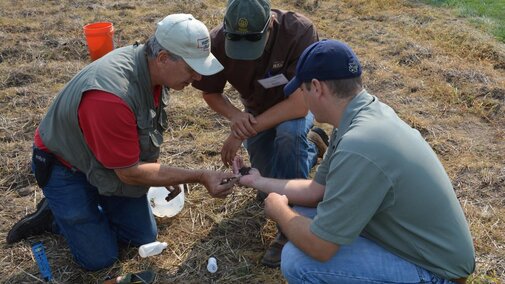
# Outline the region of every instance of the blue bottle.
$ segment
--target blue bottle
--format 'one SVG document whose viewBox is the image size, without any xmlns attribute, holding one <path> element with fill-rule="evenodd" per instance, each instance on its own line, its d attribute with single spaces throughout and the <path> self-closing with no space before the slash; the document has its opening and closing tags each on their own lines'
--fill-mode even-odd
<svg viewBox="0 0 505 284">
<path fill-rule="evenodd" d="M 44 247 L 42 243 L 43 242 L 38 242 L 32 245 L 32 252 L 37 263 L 39 267 L 39 269 L 45 281 L 50 281 L 52 278 L 51 270 L 46 256 Z"/>
</svg>

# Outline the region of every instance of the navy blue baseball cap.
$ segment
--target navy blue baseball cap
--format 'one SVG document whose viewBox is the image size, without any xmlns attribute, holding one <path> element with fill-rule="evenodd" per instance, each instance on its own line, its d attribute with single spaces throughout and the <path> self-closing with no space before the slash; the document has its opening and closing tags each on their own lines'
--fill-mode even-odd
<svg viewBox="0 0 505 284">
<path fill-rule="evenodd" d="M 284 88 L 284 92 L 287 97 L 294 92 L 305 82 L 310 82 L 313 78 L 321 81 L 353 78 L 361 76 L 362 68 L 356 55 L 348 45 L 342 42 L 335 40 L 322 40 L 312 44 L 304 50 L 298 61 L 296 69 L 296 75 L 288 83 Z"/>
</svg>

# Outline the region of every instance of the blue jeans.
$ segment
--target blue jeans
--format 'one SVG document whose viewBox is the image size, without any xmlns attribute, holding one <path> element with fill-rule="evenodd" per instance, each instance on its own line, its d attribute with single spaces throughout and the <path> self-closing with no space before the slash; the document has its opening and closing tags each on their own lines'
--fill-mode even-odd
<svg viewBox="0 0 505 284">
<path fill-rule="evenodd" d="M 88 183 L 86 177 L 83 173 L 74 171 L 57 163 L 53 165 L 52 172 L 48 183 L 43 189 L 44 195 L 53 214 L 56 225 L 56 232 L 62 234 L 66 240 L 75 259 L 83 268 L 93 271 L 105 268 L 113 264 L 118 259 L 118 241 L 137 246 L 155 241 L 157 236 L 157 229 L 154 217 L 149 206 L 146 195 L 139 198 L 134 198 L 111 196 L 103 196 L 98 194 L 97 188 Z"/>
<path fill-rule="evenodd" d="M 441 278 L 424 269 L 391 253 L 372 241 L 362 237 L 358 237 L 354 242 L 348 245 L 342 245 L 337 253 L 329 260 L 325 262 L 320 262 L 307 255 L 296 247 L 293 243 L 289 242 L 283 248 L 281 260 L 281 271 L 289 283 L 409 283 L 436 283 L 440 284 L 453 282 Z M 316 208 L 295 207 L 293 208 L 302 215 L 311 218 L 315 215 Z"/>
<path fill-rule="evenodd" d="M 282 179 L 307 178 L 311 169 L 317 161 L 317 149 L 315 145 L 307 139 L 307 134 L 313 124 L 313 114 L 309 112 L 306 117 L 292 120 L 285 121 L 270 129 L 261 132 L 245 141 L 244 145 L 249 154 L 250 160 L 252 167 L 257 168 L 263 176 Z"/>
</svg>

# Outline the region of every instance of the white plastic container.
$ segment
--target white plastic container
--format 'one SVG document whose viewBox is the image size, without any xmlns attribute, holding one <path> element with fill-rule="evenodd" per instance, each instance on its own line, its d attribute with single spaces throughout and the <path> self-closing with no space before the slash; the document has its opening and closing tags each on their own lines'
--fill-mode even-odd
<svg viewBox="0 0 505 284">
<path fill-rule="evenodd" d="M 147 197 L 152 210 L 153 214 L 158 217 L 172 217 L 179 213 L 183 209 L 184 205 L 185 196 L 184 195 L 184 185 L 179 185 L 180 193 L 175 197 L 169 201 L 165 201 L 170 192 L 166 187 L 151 187 L 147 193 Z"/>
<path fill-rule="evenodd" d="M 162 242 L 156 241 L 151 243 L 145 244 L 139 247 L 139 255 L 143 258 L 156 255 L 161 253 L 167 246 L 167 242 Z"/>
<path fill-rule="evenodd" d="M 211 256 L 208 260 L 207 269 L 210 273 L 214 273 L 217 272 L 218 269 L 217 262 L 216 258 L 212 257 Z"/>
</svg>

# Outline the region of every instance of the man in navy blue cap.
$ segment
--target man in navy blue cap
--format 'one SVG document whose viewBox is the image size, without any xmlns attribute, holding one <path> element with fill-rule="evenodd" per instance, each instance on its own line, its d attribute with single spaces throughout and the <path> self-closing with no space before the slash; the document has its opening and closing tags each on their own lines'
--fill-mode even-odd
<svg viewBox="0 0 505 284">
<path fill-rule="evenodd" d="M 265 211 L 267 216 L 277 222 L 289 241 L 282 251 L 281 270 L 290 283 L 452 283 L 464 283 L 475 267 L 475 253 L 469 228 L 448 176 L 436 155 L 420 134 L 400 119 L 392 109 L 367 92 L 362 86 L 360 62 L 351 48 L 339 41 L 327 40 L 314 43 L 303 52 L 297 64 L 296 76 L 283 88 L 287 95 L 301 89 L 316 120 L 333 125 L 335 130 L 331 136 L 329 147 L 313 180 L 282 180 L 263 177 L 254 169 L 247 175 L 240 178 L 240 183 L 270 194 L 265 200 Z M 240 158 L 234 160 L 234 170 L 243 165 Z M 296 205 L 293 209 L 288 204 Z"/>
</svg>

